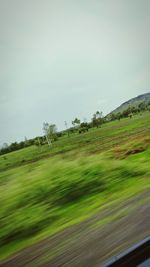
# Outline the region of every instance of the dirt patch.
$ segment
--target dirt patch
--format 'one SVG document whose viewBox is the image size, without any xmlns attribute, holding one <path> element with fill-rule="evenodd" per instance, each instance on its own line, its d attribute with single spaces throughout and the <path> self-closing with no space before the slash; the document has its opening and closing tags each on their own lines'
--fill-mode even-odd
<svg viewBox="0 0 150 267">
<path fill-rule="evenodd" d="M 119 205 L 114 205 L 98 213 L 87 220 L 77 225 L 71 227 L 26 249 L 9 259 L 0 263 L 0 267 L 20 267 L 24 266 L 29 267 L 79 267 L 95 267 L 100 266 L 100 264 L 111 256 L 121 252 L 123 250 L 134 243 L 144 238 L 149 234 L 150 208 L 148 201 L 142 201 L 149 195 L 149 191 L 148 191 L 131 199 Z M 110 216 L 114 217 L 116 213 L 124 208 L 128 209 L 132 208 L 132 211 L 119 219 L 110 221 L 105 226 L 95 227 L 96 223 Z"/>
<path fill-rule="evenodd" d="M 114 150 L 113 152 L 114 154 L 115 159 L 124 159 L 128 157 L 130 155 L 132 155 L 140 153 L 145 151 L 147 149 L 144 147 L 140 147 L 136 148 L 132 148 L 127 150 L 125 149 L 119 149 L 119 148 Z"/>
<path fill-rule="evenodd" d="M 126 156 L 134 154 L 140 153 L 146 150 L 145 149 L 144 147 L 138 147 L 140 148 L 131 149 L 126 152 L 125 155 Z"/>
<path fill-rule="evenodd" d="M 116 159 L 123 159 L 131 155 L 143 152 L 144 151 L 150 146 L 150 132 L 143 133 L 143 131 L 139 131 L 141 132 L 134 134 L 134 132 L 131 136 L 131 133 L 129 137 L 127 133 L 127 135 L 122 137 L 122 136 L 118 138 L 118 144 L 117 142 L 114 149 L 112 149 L 113 154 Z M 121 138 L 121 142 L 119 144 L 119 138 Z M 123 146 L 127 144 L 127 147 L 125 147 Z M 120 146 L 118 145 L 121 144 Z"/>
</svg>

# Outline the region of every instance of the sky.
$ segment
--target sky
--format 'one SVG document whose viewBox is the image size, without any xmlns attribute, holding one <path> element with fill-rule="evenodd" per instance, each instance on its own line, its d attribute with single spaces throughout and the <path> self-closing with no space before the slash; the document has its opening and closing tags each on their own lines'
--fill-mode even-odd
<svg viewBox="0 0 150 267">
<path fill-rule="evenodd" d="M 64 121 L 71 127 L 71 121 L 76 117 L 82 120 L 86 119 L 89 121 L 94 113 L 98 110 L 106 114 L 131 98 L 141 94 L 150 92 L 150 0 L 25 0 L 0 0 L 0 123 L 0 144 L 24 140 L 25 136 L 31 138 L 43 134 L 42 129 L 43 122 L 53 123 L 57 125 L 58 130 L 65 128 Z"/>
</svg>

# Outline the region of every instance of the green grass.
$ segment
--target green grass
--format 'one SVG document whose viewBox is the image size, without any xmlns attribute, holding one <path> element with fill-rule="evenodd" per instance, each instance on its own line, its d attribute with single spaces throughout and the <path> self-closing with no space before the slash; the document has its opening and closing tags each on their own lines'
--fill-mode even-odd
<svg viewBox="0 0 150 267">
<path fill-rule="evenodd" d="M 0 216 L 0 257 L 4 258 L 17 251 L 23 248 L 57 232 L 67 227 L 80 222 L 99 210 L 111 205 L 115 201 L 118 203 L 131 196 L 148 188 L 148 178 L 150 174 L 149 160 L 150 156 L 150 137 L 149 139 L 150 128 L 149 124 L 150 118 L 150 114 L 146 112 L 141 116 L 136 116 L 131 119 L 123 119 L 119 122 L 112 122 L 104 124 L 100 129 L 92 129 L 88 132 L 80 135 L 76 133 L 69 137 L 65 136 L 54 143 L 52 148 L 45 146 L 38 148 L 34 146 L 10 153 L 0 157 L 0 203 L 1 207 Z"/>
</svg>

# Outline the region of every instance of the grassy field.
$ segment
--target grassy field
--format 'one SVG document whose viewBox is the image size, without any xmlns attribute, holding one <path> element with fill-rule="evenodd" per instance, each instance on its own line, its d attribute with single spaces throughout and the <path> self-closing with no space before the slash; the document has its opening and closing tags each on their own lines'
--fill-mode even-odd
<svg viewBox="0 0 150 267">
<path fill-rule="evenodd" d="M 131 119 L 127 118 L 120 121 L 115 121 L 106 123 L 99 129 L 90 129 L 89 132 L 82 134 L 75 133 L 70 136 L 62 136 L 50 149 L 47 145 L 40 147 L 33 146 L 21 150 L 4 155 L 0 157 L 0 168 L 1 172 L 0 177 L 0 244 L 1 248 L 0 253 L 0 257 L 4 258 L 15 252 L 59 231 L 69 226 L 80 222 L 98 211 L 115 202 L 120 202 L 133 195 L 144 190 L 149 187 L 148 180 L 150 173 L 150 113 L 146 112 L 141 115 L 135 116 Z"/>
</svg>

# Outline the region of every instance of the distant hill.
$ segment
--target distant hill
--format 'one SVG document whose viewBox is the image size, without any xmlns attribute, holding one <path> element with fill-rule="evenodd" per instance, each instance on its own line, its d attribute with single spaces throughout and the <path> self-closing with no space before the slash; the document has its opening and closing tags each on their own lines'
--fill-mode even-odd
<svg viewBox="0 0 150 267">
<path fill-rule="evenodd" d="M 141 95 L 140 95 L 127 101 L 122 104 L 117 108 L 108 114 L 109 115 L 113 113 L 123 112 L 125 110 L 130 106 L 135 106 L 135 107 L 139 105 L 141 102 L 145 102 L 146 103 L 150 102 L 150 93 L 146 93 Z"/>
</svg>

